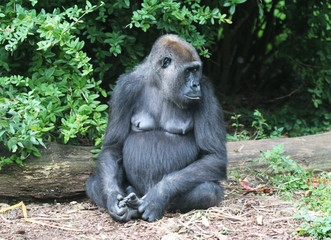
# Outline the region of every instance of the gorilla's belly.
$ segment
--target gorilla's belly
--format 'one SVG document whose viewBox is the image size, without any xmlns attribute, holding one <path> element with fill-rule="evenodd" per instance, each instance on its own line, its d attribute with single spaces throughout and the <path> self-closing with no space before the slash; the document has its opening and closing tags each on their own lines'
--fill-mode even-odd
<svg viewBox="0 0 331 240">
<path fill-rule="evenodd" d="M 195 142 L 193 132 L 183 135 L 172 134 L 162 131 L 157 131 L 136 132 L 132 132 L 126 140 L 123 149 L 123 162 L 126 175 L 130 184 L 136 188 L 141 195 L 145 194 L 151 187 L 161 180 L 163 176 L 172 172 L 182 169 L 197 159 L 198 155 L 198 149 Z"/>
</svg>

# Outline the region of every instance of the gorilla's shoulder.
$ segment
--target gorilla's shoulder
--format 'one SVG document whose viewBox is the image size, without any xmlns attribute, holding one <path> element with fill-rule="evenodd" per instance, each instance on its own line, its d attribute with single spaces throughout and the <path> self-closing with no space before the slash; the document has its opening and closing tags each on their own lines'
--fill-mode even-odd
<svg viewBox="0 0 331 240">
<path fill-rule="evenodd" d="M 140 89 L 143 85 L 144 78 L 145 76 L 134 70 L 131 71 L 126 73 L 125 73 L 119 76 L 119 77 L 116 84 L 116 88 L 121 89 L 122 93 L 128 91 L 136 91 Z"/>
<path fill-rule="evenodd" d="M 202 76 L 200 80 L 200 84 L 203 92 L 204 91 L 212 92 L 214 91 L 212 82 L 211 81 L 207 76 L 203 75 Z"/>
</svg>

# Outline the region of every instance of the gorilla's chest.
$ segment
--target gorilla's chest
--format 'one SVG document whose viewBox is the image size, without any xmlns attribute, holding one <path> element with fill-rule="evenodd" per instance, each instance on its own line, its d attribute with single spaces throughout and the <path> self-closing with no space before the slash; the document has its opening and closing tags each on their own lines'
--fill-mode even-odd
<svg viewBox="0 0 331 240">
<path fill-rule="evenodd" d="M 157 130 L 158 131 L 163 131 L 167 133 L 174 134 L 184 135 L 193 130 L 193 116 L 192 112 L 186 111 L 175 107 L 168 103 L 162 103 L 158 109 L 153 108 L 153 106 L 144 106 L 144 108 L 138 108 L 133 114 L 131 120 L 131 128 L 133 132 L 140 132 Z"/>
<path fill-rule="evenodd" d="M 147 93 L 145 100 L 139 99 L 131 118 L 131 132 L 125 142 L 123 149 L 123 162 L 126 175 L 130 184 L 134 186 L 140 194 L 144 194 L 165 175 L 178 170 L 182 169 L 197 159 L 198 153 L 198 148 L 195 141 L 193 129 L 194 124 L 193 113 L 194 112 L 179 108 L 170 102 L 165 101 L 161 101 Z M 151 102 L 150 99 L 157 99 Z"/>
</svg>

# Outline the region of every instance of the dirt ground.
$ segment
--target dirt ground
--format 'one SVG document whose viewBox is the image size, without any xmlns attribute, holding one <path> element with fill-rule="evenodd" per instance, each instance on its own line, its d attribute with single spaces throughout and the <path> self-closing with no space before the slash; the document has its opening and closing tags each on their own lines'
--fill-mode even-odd
<svg viewBox="0 0 331 240">
<path fill-rule="evenodd" d="M 299 236 L 295 233 L 301 223 L 293 216 L 295 209 L 292 202 L 285 202 L 275 195 L 257 195 L 253 193 L 243 194 L 245 190 L 235 181 L 225 183 L 226 193 L 223 203 L 219 206 L 204 210 L 196 210 L 185 214 L 175 213 L 166 213 L 165 217 L 159 221 L 151 223 L 140 220 L 134 220 L 127 223 L 117 223 L 110 218 L 107 212 L 101 211 L 89 200 L 83 199 L 66 203 L 32 203 L 26 205 L 28 221 L 24 219 L 23 212 L 21 207 L 10 210 L 0 214 L 0 240 L 7 239 L 87 239 L 154 239 L 169 240 L 192 239 L 217 239 L 221 240 L 232 239 L 313 239 L 309 237 Z M 10 205 L 0 203 L 0 210 Z"/>
</svg>

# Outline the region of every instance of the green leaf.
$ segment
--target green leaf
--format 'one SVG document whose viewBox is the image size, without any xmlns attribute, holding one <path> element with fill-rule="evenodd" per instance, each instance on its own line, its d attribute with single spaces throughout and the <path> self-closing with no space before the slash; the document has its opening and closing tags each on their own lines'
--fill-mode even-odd
<svg viewBox="0 0 331 240">
<path fill-rule="evenodd" d="M 259 10 L 259 14 L 262 18 L 264 16 L 264 12 L 263 9 L 262 4 L 258 4 Z"/>
<path fill-rule="evenodd" d="M 88 1 L 86 1 L 86 5 L 88 8 L 92 8 L 92 4 Z"/>
<path fill-rule="evenodd" d="M 95 154 L 100 152 L 102 150 L 98 149 L 92 149 L 90 152 Z"/>
<path fill-rule="evenodd" d="M 7 131 L 5 130 L 1 130 L 0 133 L 0 139 L 4 133 Z"/>
<path fill-rule="evenodd" d="M 39 150 L 35 151 L 33 153 L 34 156 L 39 157 L 41 156 L 41 152 L 40 154 Z"/>
<path fill-rule="evenodd" d="M 45 70 L 44 74 L 46 79 L 50 79 L 53 74 L 54 74 L 55 68 L 50 68 L 46 70 Z"/>
<path fill-rule="evenodd" d="M 15 130 L 12 124 L 10 124 L 9 127 L 9 132 L 13 134 L 15 134 Z"/>
<path fill-rule="evenodd" d="M 229 11 L 230 15 L 233 15 L 234 14 L 236 9 L 236 5 L 233 5 L 231 6 Z"/>
<path fill-rule="evenodd" d="M 102 104 L 104 105 L 99 105 L 95 110 L 99 112 L 106 110 L 108 107 L 108 105 Z"/>
<path fill-rule="evenodd" d="M 104 89 L 100 89 L 100 92 L 103 97 L 107 97 L 107 94 L 105 90 Z"/>
<path fill-rule="evenodd" d="M 129 8 L 130 6 L 130 0 L 124 0 L 126 8 Z"/>
<path fill-rule="evenodd" d="M 8 148 L 14 152 L 15 152 L 17 148 L 17 144 L 16 146 L 17 142 L 17 138 L 16 137 L 12 137 L 7 143 Z M 14 150 L 15 148 L 15 151 Z"/>
</svg>

